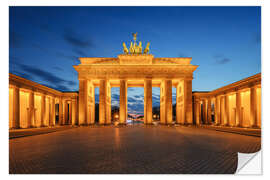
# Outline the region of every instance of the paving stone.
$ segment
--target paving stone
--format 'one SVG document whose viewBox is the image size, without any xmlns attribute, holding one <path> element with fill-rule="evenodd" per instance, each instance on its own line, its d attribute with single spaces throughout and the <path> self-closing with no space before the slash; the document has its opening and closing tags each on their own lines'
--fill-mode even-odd
<svg viewBox="0 0 270 180">
<path fill-rule="evenodd" d="M 9 149 L 9 170 L 10 174 L 143 174 L 231 174 L 235 172 L 237 167 L 237 152 L 248 153 L 253 153 L 259 151 L 261 147 L 261 138 L 210 130 L 203 128 L 155 126 L 151 127 L 134 125 L 120 128 L 111 126 L 107 127 L 81 127 L 42 135 L 11 139 L 9 141 L 10 148 Z"/>
</svg>

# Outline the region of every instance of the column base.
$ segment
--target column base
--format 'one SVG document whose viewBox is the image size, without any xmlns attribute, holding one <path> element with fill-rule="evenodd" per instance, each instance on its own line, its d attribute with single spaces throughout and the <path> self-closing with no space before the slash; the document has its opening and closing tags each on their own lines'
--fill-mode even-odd
<svg viewBox="0 0 270 180">
<path fill-rule="evenodd" d="M 144 125 L 149 126 L 154 125 L 154 123 L 144 123 Z"/>
<path fill-rule="evenodd" d="M 127 123 L 119 123 L 114 125 L 117 126 L 122 127 L 127 126 Z"/>
<path fill-rule="evenodd" d="M 256 125 L 252 125 L 251 128 L 257 129 L 261 128 L 260 127 Z"/>
</svg>

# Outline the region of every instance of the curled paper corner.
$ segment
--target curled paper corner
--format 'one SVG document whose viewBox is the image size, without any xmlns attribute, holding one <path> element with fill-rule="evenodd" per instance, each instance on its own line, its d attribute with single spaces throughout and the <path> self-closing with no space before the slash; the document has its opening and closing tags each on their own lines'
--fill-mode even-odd
<svg viewBox="0 0 270 180">
<path fill-rule="evenodd" d="M 261 159 L 261 150 L 255 153 L 238 153 L 238 162 L 237 169 L 235 173 L 235 174 L 248 175 L 248 174 L 253 175 L 260 175 L 262 174 Z"/>
</svg>

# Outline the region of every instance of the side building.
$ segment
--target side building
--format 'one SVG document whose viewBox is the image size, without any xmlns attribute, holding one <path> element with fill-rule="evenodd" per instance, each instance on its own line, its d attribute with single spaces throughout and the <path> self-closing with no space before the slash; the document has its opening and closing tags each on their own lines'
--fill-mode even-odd
<svg viewBox="0 0 270 180">
<path fill-rule="evenodd" d="M 261 73 L 260 73 L 244 79 L 228 85 L 217 89 L 210 92 L 193 92 L 193 122 L 198 125 L 205 124 L 211 124 L 223 126 L 239 127 L 252 128 L 261 128 Z"/>
<path fill-rule="evenodd" d="M 69 124 L 74 125 L 78 124 L 78 117 L 77 113 L 78 109 L 78 92 L 61 92 L 26 79 L 15 75 L 10 73 L 9 76 L 9 128 L 12 129 L 22 128 L 45 127 L 59 125 L 64 125 Z"/>
</svg>

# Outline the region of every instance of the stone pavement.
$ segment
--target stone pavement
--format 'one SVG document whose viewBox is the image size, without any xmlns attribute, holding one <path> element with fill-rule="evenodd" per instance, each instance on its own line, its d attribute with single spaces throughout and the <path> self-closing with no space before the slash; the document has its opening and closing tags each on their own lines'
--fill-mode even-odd
<svg viewBox="0 0 270 180">
<path fill-rule="evenodd" d="M 226 132 L 235 133 L 239 134 L 252 136 L 261 137 L 261 129 L 246 128 L 234 127 L 219 126 L 211 125 L 202 125 L 199 127 L 201 127 L 213 130 Z"/>
<path fill-rule="evenodd" d="M 177 127 L 157 126 L 138 126 L 137 125 L 124 127 L 81 127 L 63 131 L 35 136 L 11 139 L 9 141 L 9 172 L 12 174 L 58 174 L 95 174 L 99 173 L 106 174 L 138 174 L 142 173 L 153 174 L 226 174 L 235 173 L 237 166 L 237 152 L 246 153 L 253 153 L 259 151 L 261 147 L 261 137 L 247 136 L 210 130 L 202 128 Z"/>
<path fill-rule="evenodd" d="M 9 130 L 9 139 L 18 138 L 23 137 L 36 135 L 45 134 L 58 131 L 66 130 L 71 128 L 75 128 L 76 127 L 68 126 L 56 126 L 54 127 L 47 127 L 37 128 L 21 129 L 17 129 Z"/>
</svg>

